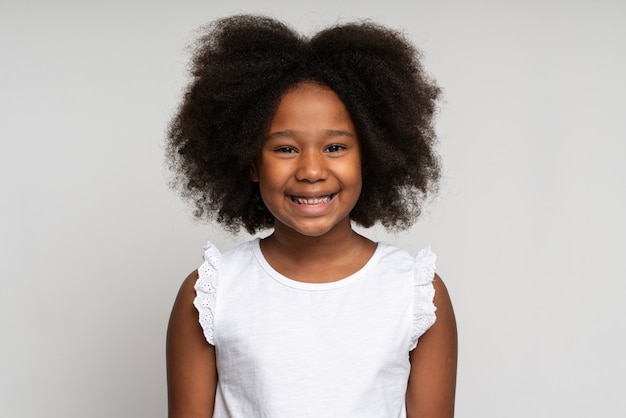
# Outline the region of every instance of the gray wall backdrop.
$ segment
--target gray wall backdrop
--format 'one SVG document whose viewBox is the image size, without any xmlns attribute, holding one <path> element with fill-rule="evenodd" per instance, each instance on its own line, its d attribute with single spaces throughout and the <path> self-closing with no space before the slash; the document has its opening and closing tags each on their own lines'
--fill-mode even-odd
<svg viewBox="0 0 626 418">
<path fill-rule="evenodd" d="M 368 18 L 405 30 L 424 53 L 426 66 L 445 90 L 437 125 L 445 169 L 441 192 L 413 230 L 397 234 L 369 231 L 371 237 L 398 243 L 413 252 L 430 243 L 439 256 L 438 269 L 450 288 L 458 318 L 460 345 L 457 416 L 462 418 L 543 417 L 625 417 L 624 400 L 626 291 L 624 261 L 626 249 L 625 143 L 626 5 L 617 1 L 388 1 L 376 2 L 322 0 L 300 3 L 286 0 L 252 1 L 0 1 L 0 417 L 165 417 L 164 338 L 169 311 L 181 280 L 201 262 L 201 246 L 210 237 L 224 250 L 249 237 L 230 237 L 217 227 L 194 223 L 187 208 L 166 185 L 162 156 L 164 132 L 184 87 L 192 30 L 212 19 L 232 13 L 260 12 L 281 18 L 307 33 L 338 21 Z"/>
</svg>

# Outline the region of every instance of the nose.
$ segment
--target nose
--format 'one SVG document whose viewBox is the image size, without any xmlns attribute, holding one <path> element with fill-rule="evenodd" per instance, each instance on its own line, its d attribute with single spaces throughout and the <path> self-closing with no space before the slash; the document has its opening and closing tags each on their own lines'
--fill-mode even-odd
<svg viewBox="0 0 626 418">
<path fill-rule="evenodd" d="M 327 161 L 321 153 L 313 151 L 307 151 L 302 153 L 298 161 L 298 166 L 296 174 L 296 178 L 300 181 L 315 182 L 326 179 L 328 174 L 327 169 Z"/>
</svg>

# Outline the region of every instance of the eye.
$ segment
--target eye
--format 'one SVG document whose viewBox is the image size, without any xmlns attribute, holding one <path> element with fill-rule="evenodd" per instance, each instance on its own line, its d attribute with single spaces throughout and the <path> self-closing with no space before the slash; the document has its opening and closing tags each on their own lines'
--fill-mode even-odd
<svg viewBox="0 0 626 418">
<path fill-rule="evenodd" d="M 287 146 L 282 146 L 274 149 L 275 152 L 280 153 L 295 153 L 296 151 L 293 147 Z"/>
<path fill-rule="evenodd" d="M 341 145 L 337 144 L 335 144 L 328 146 L 326 149 L 327 152 L 333 153 L 341 151 L 345 149 L 345 147 Z"/>
</svg>

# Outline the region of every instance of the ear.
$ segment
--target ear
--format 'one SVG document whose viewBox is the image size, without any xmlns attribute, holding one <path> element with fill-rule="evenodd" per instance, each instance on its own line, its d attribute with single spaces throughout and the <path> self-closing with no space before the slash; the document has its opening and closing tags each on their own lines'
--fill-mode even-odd
<svg viewBox="0 0 626 418">
<path fill-rule="evenodd" d="M 253 182 L 259 182 L 259 178 L 258 173 L 257 164 L 255 161 L 254 163 L 250 165 L 249 170 L 250 177 Z"/>
</svg>

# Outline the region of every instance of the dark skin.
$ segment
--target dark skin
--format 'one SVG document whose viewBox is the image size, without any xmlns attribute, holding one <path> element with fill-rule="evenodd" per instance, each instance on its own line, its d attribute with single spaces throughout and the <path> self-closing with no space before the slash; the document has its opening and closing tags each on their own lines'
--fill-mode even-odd
<svg viewBox="0 0 626 418">
<path fill-rule="evenodd" d="M 193 272 L 185 281 L 176 300 L 169 323 L 167 342 L 167 363 L 169 418 L 204 418 L 212 416 L 217 378 L 214 347 L 205 341 L 192 303 L 195 293 L 193 286 L 197 278 L 197 272 Z M 407 392 L 407 417 L 412 418 L 449 418 L 454 416 L 454 401 L 456 374 L 457 340 L 454 315 L 444 283 L 437 277 L 434 283 L 435 289 L 435 304 L 437 308 L 437 321 L 420 339 L 417 347 L 410 353 L 411 371 Z"/>
<path fill-rule="evenodd" d="M 419 339 L 417 347 L 409 353 L 411 368 L 406 397 L 407 418 L 454 418 L 454 406 L 457 364 L 457 332 L 455 316 L 447 289 L 439 276 L 435 274 L 433 285 L 435 289 L 434 304 L 437 308 L 436 314 L 437 318 L 435 322 Z"/>
<path fill-rule="evenodd" d="M 362 268 L 370 259 L 376 248 L 377 244 L 349 229 L 347 232 L 341 231 L 334 231 L 327 237 L 312 239 L 313 242 L 308 244 L 300 241 L 299 237 L 286 237 L 278 231 L 261 241 L 261 248 L 266 259 L 273 268 L 288 277 L 298 281 L 319 283 L 336 281 L 348 276 Z M 336 255 L 343 254 L 342 258 Z"/>
<path fill-rule="evenodd" d="M 173 307 L 168 328 L 166 346 L 168 393 L 168 409 L 170 418 L 204 418 L 212 416 L 217 382 L 217 373 L 214 347 L 206 341 L 199 323 L 197 310 L 193 305 L 195 294 L 194 285 L 198 278 L 198 272 L 194 271 L 186 278 L 181 287 Z"/>
<path fill-rule="evenodd" d="M 435 275 L 433 282 L 435 290 L 434 304 L 437 308 L 437 321 L 420 337 L 417 347 L 409 353 L 411 367 L 406 396 L 407 418 L 454 418 L 454 408 L 457 362 L 457 335 L 455 315 L 446 286 L 439 276 Z M 314 238 L 293 234 L 292 230 L 279 228 L 272 236 L 262 242 L 262 249 L 267 260 L 276 269 L 290 273 L 289 277 L 307 281 L 314 277 L 319 281 L 332 281 L 356 272 L 367 262 L 375 250 L 376 244 L 353 231 L 347 221 L 323 236 Z M 337 257 L 336 254 L 346 254 L 351 256 Z M 341 272 L 340 277 L 335 276 L 337 271 Z M 314 275 L 305 273 L 315 271 Z"/>
<path fill-rule="evenodd" d="M 362 182 L 359 141 L 347 111 L 335 94 L 327 88 L 304 82 L 284 96 L 273 119 L 268 137 L 251 172 L 251 180 L 259 182 L 264 202 L 275 218 L 273 234 L 261 241 L 261 249 L 267 261 L 276 270 L 294 280 L 319 283 L 339 280 L 360 270 L 372 256 L 377 244 L 352 230 L 349 214 L 360 194 Z M 205 340 L 193 302 L 195 295 L 194 285 L 199 275 L 194 272 L 184 281 L 174 305 L 169 324 L 167 340 L 167 360 L 169 411 L 170 418 L 212 417 L 217 383 L 215 348 Z M 436 275 L 433 282 L 435 289 L 436 322 L 419 340 L 417 347 L 409 353 L 411 367 L 406 396 L 408 418 L 451 418 L 454 414 L 457 345 L 456 324 L 448 292 L 440 278 Z"/>
</svg>

